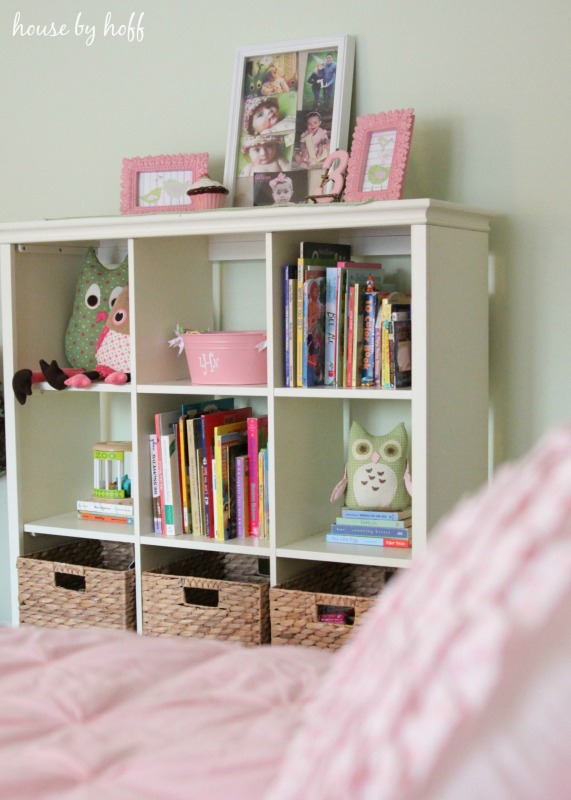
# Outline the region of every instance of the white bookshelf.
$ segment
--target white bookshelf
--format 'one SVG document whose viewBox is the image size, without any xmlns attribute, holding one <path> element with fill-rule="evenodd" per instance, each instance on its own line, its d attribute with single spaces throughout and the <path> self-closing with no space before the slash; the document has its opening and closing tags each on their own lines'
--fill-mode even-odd
<svg viewBox="0 0 571 800">
<path fill-rule="evenodd" d="M 85 537 L 134 542 L 139 600 L 141 571 L 179 557 L 183 549 L 210 548 L 268 559 L 271 583 L 278 583 L 317 561 L 406 567 L 425 550 L 429 528 L 464 494 L 487 480 L 488 412 L 488 218 L 485 212 L 439 201 L 409 200 L 396 202 L 232 209 L 203 212 L 34 222 L 0 226 L 0 253 L 6 406 L 9 523 L 8 531 L 14 623 L 18 618 L 16 557 L 61 540 Z M 283 387 L 282 264 L 296 260 L 302 239 L 351 243 L 354 260 L 381 260 L 388 280 L 413 293 L 413 389 L 393 391 L 331 388 L 291 389 Z M 237 403 L 269 415 L 271 532 L 269 542 L 252 539 L 217 542 L 196 536 L 162 537 L 153 536 L 148 440 L 156 411 L 172 410 L 182 401 L 234 395 Z M 13 372 L 24 367 L 36 369 L 41 358 L 65 364 L 63 344 L 78 268 L 88 244 L 101 245 L 110 240 L 125 240 L 129 256 L 132 380 L 127 386 L 94 385 L 87 390 L 56 391 L 41 383 L 21 407 L 10 390 Z M 384 433 L 403 419 L 409 432 L 413 490 L 414 539 L 412 551 L 328 544 L 324 535 L 337 513 L 328 499 L 344 468 L 348 427 L 354 418 L 376 433 Z M 268 386 L 192 386 L 185 359 L 167 345 L 177 323 L 196 328 L 268 329 Z M 91 492 L 93 442 L 108 438 L 131 439 L 135 525 L 126 527 L 75 520 L 75 501 Z"/>
</svg>

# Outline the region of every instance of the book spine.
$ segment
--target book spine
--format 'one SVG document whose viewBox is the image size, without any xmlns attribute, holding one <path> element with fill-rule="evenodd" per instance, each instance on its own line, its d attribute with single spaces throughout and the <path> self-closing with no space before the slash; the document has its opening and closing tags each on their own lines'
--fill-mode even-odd
<svg viewBox="0 0 571 800">
<path fill-rule="evenodd" d="M 407 528 L 395 529 L 388 527 L 356 526 L 335 524 L 331 525 L 331 533 L 342 535 L 377 536 L 386 536 L 398 538 L 408 539 L 412 532 L 412 528 Z"/>
<path fill-rule="evenodd" d="M 363 545 L 400 548 L 407 549 L 411 547 L 409 540 L 385 537 L 367 537 L 358 535 L 346 536 L 330 533 L 326 535 L 326 541 L 331 543 L 357 545 Z"/>
<path fill-rule="evenodd" d="M 304 284 L 304 268 L 303 263 L 298 263 L 297 282 L 297 296 L 296 319 L 296 387 L 302 387 L 303 383 L 303 371 L 302 367 L 303 349 L 303 322 Z"/>
<path fill-rule="evenodd" d="M 394 529 L 403 529 L 411 527 L 411 517 L 407 520 L 399 520 L 381 519 L 377 520 L 367 519 L 362 519 L 354 518 L 350 519 L 343 517 L 337 517 L 335 524 L 346 527 L 353 527 L 360 528 L 364 527 Z"/>
<path fill-rule="evenodd" d="M 266 539 L 265 519 L 264 515 L 265 499 L 264 465 L 264 450 L 262 447 L 258 453 L 258 509 L 259 531 L 259 539 Z"/>
<path fill-rule="evenodd" d="M 250 492 L 249 497 L 250 527 L 250 535 L 259 537 L 260 521 L 259 484 L 260 479 L 258 461 L 258 454 L 260 449 L 266 443 L 262 440 L 267 437 L 262 435 L 262 429 L 267 432 L 267 416 L 258 418 L 254 417 L 247 418 L 247 437 L 248 459 Z"/>
<path fill-rule="evenodd" d="M 191 530 L 190 517 L 190 506 L 189 489 L 188 466 L 186 443 L 186 418 L 181 415 L 176 431 L 176 435 L 179 473 L 179 488 L 181 499 L 181 520 L 183 533 L 189 534 Z"/>
<path fill-rule="evenodd" d="M 201 534 L 200 524 L 199 503 L 198 478 L 196 459 L 196 451 L 194 435 L 194 429 L 195 419 L 186 419 L 186 430 L 188 461 L 189 483 L 189 500 L 191 515 L 191 530 L 193 534 Z"/>
<path fill-rule="evenodd" d="M 325 346 L 324 369 L 324 385 L 336 385 L 335 364 L 335 354 L 337 330 L 336 321 L 337 317 L 336 312 L 337 299 L 336 299 L 338 271 L 336 267 L 326 267 L 326 298 L 325 321 Z"/>
<path fill-rule="evenodd" d="M 85 520 L 103 522 L 112 522 L 122 524 L 133 525 L 133 517 L 118 516 L 99 514 L 93 514 L 91 513 L 78 511 L 78 519 Z"/>
<path fill-rule="evenodd" d="M 375 382 L 375 325 L 377 312 L 378 298 L 378 292 L 366 292 L 364 298 L 363 335 L 363 358 L 361 378 L 361 384 L 364 386 L 373 386 Z"/>
<path fill-rule="evenodd" d="M 166 535 L 165 521 L 164 502 L 163 468 L 162 465 L 162 452 L 160 426 L 160 414 L 155 414 L 155 434 L 157 445 L 156 451 L 157 461 L 157 478 L 159 490 L 159 508 L 161 517 L 160 528 L 161 535 Z"/>
<path fill-rule="evenodd" d="M 358 509 L 350 509 L 344 506 L 341 511 L 342 517 L 347 518 L 368 519 L 366 518 L 381 520 L 398 520 L 410 517 L 411 515 L 411 509 L 406 509 L 402 511 L 373 511 Z"/>
<path fill-rule="evenodd" d="M 249 508 L 248 495 L 249 491 L 248 474 L 248 456 L 237 456 L 236 461 L 236 508 L 237 520 L 236 529 L 238 538 L 244 538 L 249 535 Z"/>
<path fill-rule="evenodd" d="M 215 506 L 215 513 L 214 517 L 215 521 L 214 535 L 216 539 L 224 540 L 224 478 L 225 464 L 227 457 L 227 449 L 222 445 L 220 436 L 215 434 L 215 439 L 213 467 L 214 485 L 213 495 Z"/>
<path fill-rule="evenodd" d="M 357 283 L 354 288 L 354 321 L 353 344 L 353 355 L 351 376 L 352 386 L 356 387 L 361 385 L 363 342 L 363 318 L 364 296 L 363 287 Z"/>
<path fill-rule="evenodd" d="M 109 514 L 113 516 L 124 516 L 126 517 L 133 516 L 133 505 L 123 505 L 92 501 L 81 501 L 77 501 L 77 511 L 88 513 L 103 514 Z"/>
<path fill-rule="evenodd" d="M 288 299 L 289 309 L 289 325 L 288 330 L 289 352 L 289 383 L 286 385 L 290 388 L 294 388 L 296 384 L 296 366 L 297 362 L 296 358 L 297 340 L 297 322 L 296 318 L 297 298 L 297 278 L 291 278 L 289 282 L 289 295 Z"/>
<path fill-rule="evenodd" d="M 168 536 L 176 535 L 176 528 L 174 512 L 174 505 L 171 464 L 171 446 L 174 447 L 175 436 L 171 434 L 165 434 L 161 436 L 161 460 L 163 471 L 163 493 L 164 529 L 164 534 Z"/>
<path fill-rule="evenodd" d="M 348 289 L 347 312 L 347 325 L 345 370 L 346 374 L 345 386 L 349 388 L 352 387 L 353 351 L 353 342 L 355 327 L 355 286 L 353 285 Z"/>
</svg>

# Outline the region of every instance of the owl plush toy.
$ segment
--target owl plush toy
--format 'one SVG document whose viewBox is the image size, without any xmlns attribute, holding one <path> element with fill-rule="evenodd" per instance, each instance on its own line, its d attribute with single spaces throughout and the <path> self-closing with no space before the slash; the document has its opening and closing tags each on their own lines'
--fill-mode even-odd
<svg viewBox="0 0 571 800">
<path fill-rule="evenodd" d="M 411 487 L 407 464 L 408 435 L 404 423 L 401 423 L 388 433 L 383 435 L 371 435 L 358 422 L 353 422 L 349 433 L 348 456 L 345 476 L 334 489 L 331 499 L 333 503 L 337 502 L 345 491 L 345 504 L 348 508 L 363 510 L 401 510 L 411 505 L 411 497 L 409 491 Z"/>
<path fill-rule="evenodd" d="M 90 385 L 93 380 L 104 380 L 109 383 L 121 384 L 129 380 L 130 366 L 128 291 L 128 267 L 126 258 L 117 268 L 106 268 L 99 260 L 93 248 L 89 248 L 81 268 L 76 286 L 73 309 L 65 335 L 65 352 L 71 368 L 61 368 L 55 360 L 50 361 L 40 360 L 40 370 L 21 369 L 14 374 L 12 384 L 16 399 L 23 405 L 32 391 L 32 384 L 46 380 L 55 389 L 61 390 L 69 386 L 80 388 Z"/>
</svg>

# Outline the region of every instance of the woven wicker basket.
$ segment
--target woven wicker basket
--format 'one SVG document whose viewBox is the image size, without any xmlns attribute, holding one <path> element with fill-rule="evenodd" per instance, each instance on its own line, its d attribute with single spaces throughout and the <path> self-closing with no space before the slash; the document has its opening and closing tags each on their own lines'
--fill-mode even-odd
<svg viewBox="0 0 571 800">
<path fill-rule="evenodd" d="M 135 591 L 135 572 L 130 567 L 134 557 L 134 545 L 92 540 L 79 540 L 17 558 L 19 586 L 20 623 L 48 627 L 99 627 L 125 630 L 136 628 Z"/>
<path fill-rule="evenodd" d="M 357 625 L 361 624 L 365 614 L 373 604 L 376 596 L 382 589 L 393 571 L 380 567 L 340 564 L 321 564 L 270 590 L 270 604 L 272 644 L 295 644 L 332 649 L 337 649 L 345 643 Z M 352 624 L 340 624 L 319 621 L 321 612 L 347 609 Z"/>
<path fill-rule="evenodd" d="M 247 645 L 257 645 L 269 642 L 270 636 L 269 613 L 269 581 L 258 574 L 258 560 L 254 557 L 196 551 L 190 557 L 142 574 L 143 634 L 159 636 L 177 636 L 239 641 Z"/>
</svg>

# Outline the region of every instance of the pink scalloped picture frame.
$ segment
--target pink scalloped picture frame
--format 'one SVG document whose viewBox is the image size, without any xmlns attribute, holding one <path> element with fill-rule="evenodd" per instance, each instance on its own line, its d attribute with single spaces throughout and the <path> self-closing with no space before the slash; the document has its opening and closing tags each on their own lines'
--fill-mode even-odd
<svg viewBox="0 0 571 800">
<path fill-rule="evenodd" d="M 122 214 L 134 214 L 193 211 L 192 200 L 186 193 L 191 184 L 208 172 L 208 153 L 199 153 L 126 158 L 122 160 L 120 210 Z"/>
<path fill-rule="evenodd" d="M 356 120 L 348 166 L 344 199 L 348 202 L 358 202 L 372 200 L 398 200 L 402 198 L 414 122 L 414 110 L 410 108 L 361 116 Z"/>
</svg>

